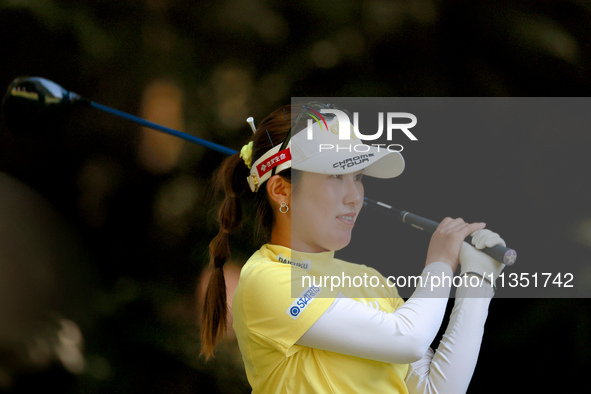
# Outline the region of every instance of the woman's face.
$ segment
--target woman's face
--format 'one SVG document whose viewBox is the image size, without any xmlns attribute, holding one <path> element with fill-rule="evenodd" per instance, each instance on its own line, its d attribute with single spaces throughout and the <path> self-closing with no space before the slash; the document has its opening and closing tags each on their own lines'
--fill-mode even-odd
<svg viewBox="0 0 591 394">
<path fill-rule="evenodd" d="M 361 171 L 344 175 L 331 175 L 303 172 L 299 180 L 292 185 L 291 202 L 291 247 L 296 251 L 317 253 L 332 250 L 340 250 L 349 244 L 353 227 L 363 204 L 364 194 Z"/>
</svg>

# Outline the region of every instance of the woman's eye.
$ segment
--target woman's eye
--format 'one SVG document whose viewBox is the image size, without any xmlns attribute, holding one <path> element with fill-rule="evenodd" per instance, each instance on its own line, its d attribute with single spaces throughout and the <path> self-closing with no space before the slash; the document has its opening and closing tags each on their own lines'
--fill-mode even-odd
<svg viewBox="0 0 591 394">
<path fill-rule="evenodd" d="M 361 181 L 363 177 L 363 174 L 358 174 L 355 176 L 355 180 L 357 181 Z"/>
<path fill-rule="evenodd" d="M 333 178 L 338 179 L 342 179 L 342 175 L 338 174 L 340 175 L 332 175 Z"/>
</svg>

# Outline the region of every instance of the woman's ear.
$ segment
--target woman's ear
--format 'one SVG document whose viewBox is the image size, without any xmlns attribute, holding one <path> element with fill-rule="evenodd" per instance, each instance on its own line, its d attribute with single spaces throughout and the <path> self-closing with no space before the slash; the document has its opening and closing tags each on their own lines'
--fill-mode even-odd
<svg viewBox="0 0 591 394">
<path fill-rule="evenodd" d="M 291 196 L 291 183 L 280 175 L 274 175 L 268 180 L 266 185 L 267 189 L 268 195 L 273 205 L 278 206 L 283 202 L 290 204 Z"/>
</svg>

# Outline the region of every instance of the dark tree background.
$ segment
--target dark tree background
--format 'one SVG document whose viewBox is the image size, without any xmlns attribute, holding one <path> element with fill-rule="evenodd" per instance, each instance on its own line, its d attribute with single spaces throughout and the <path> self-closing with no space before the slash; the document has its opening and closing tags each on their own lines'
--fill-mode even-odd
<svg viewBox="0 0 591 394">
<path fill-rule="evenodd" d="M 239 150 L 250 131 L 244 120 L 251 115 L 257 121 L 295 96 L 452 97 L 587 97 L 591 91 L 591 2 L 570 0 L 520 1 L 367 0 L 313 1 L 226 0 L 211 2 L 180 0 L 117 1 L 113 0 L 0 0 L 0 86 L 5 88 L 16 76 L 43 76 L 92 100 Z M 2 127 L 0 138 L 0 390 L 12 393 L 50 390 L 67 393 L 249 393 L 239 353 L 231 332 L 214 360 L 207 363 L 199 356 L 198 319 L 200 283 L 207 274 L 207 244 L 217 230 L 213 222 L 216 198 L 210 192 L 209 176 L 224 157 L 217 153 L 139 127 L 104 113 L 78 107 L 61 121 L 41 126 L 36 134 L 16 134 Z M 578 388 L 589 364 L 591 320 L 587 298 L 502 299 L 492 301 L 485 339 L 469 393 L 571 392 Z M 524 184 L 516 198 L 532 207 L 526 214 L 513 213 L 514 227 L 502 233 L 517 241 L 532 227 L 553 236 L 535 241 L 540 247 L 557 236 L 566 253 L 547 255 L 555 260 L 578 258 L 580 284 L 589 290 L 591 233 L 587 157 L 591 142 L 588 133 L 574 134 L 559 129 L 553 136 L 524 129 L 514 149 L 528 147 L 532 151 L 499 167 L 510 183 Z M 428 181 L 399 196 L 427 213 L 453 207 L 453 200 L 428 200 Z M 237 269 L 253 250 L 248 227 L 235 235 L 235 265 L 229 264 L 228 279 L 235 282 Z M 493 203 L 495 199 L 481 183 L 460 182 L 450 175 L 458 196 L 474 186 Z M 573 169 L 558 173 L 545 159 Z M 487 218 L 498 212 L 482 208 Z"/>
</svg>

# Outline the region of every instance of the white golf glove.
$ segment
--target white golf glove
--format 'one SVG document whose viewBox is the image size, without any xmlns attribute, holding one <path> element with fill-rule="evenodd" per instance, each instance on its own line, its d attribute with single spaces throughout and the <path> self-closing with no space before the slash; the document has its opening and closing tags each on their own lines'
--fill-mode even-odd
<svg viewBox="0 0 591 394">
<path fill-rule="evenodd" d="M 479 250 L 485 247 L 492 247 L 496 245 L 506 246 L 505 242 L 498 234 L 486 229 L 480 229 L 471 234 L 473 246 L 464 241 L 461 247 L 460 254 L 461 275 L 473 273 L 491 282 L 493 286 L 497 278 L 504 267 L 504 264 L 499 263 L 491 257 Z"/>
</svg>

